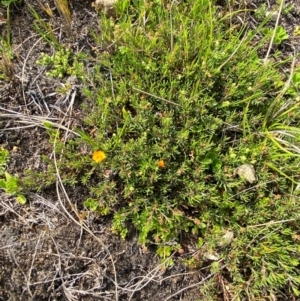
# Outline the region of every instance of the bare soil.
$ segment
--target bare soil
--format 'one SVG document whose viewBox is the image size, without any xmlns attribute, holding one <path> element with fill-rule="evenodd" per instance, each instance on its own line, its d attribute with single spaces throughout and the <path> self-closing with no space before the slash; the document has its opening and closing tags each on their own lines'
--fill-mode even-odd
<svg viewBox="0 0 300 301">
<path fill-rule="evenodd" d="M 174 256 L 175 265 L 165 269 L 155 253 L 155 246 L 149 246 L 148 250 L 143 250 L 137 242 L 137 233 L 132 229 L 126 241 L 111 233 L 111 221 L 109 217 L 102 218 L 92 213 L 87 213 L 82 205 L 87 193 L 82 187 L 68 188 L 65 194 L 61 186 L 53 186 L 41 192 L 33 192 L 27 195 L 28 203 L 24 206 L 20 205 L 11 197 L 0 191 L 0 301 L 31 300 L 41 301 L 46 300 L 82 300 L 86 301 L 99 300 L 128 300 L 137 301 L 172 300 L 193 301 L 202 300 L 198 287 L 204 284 L 207 277 L 214 277 L 205 268 L 189 270 L 181 263 L 185 257 L 196 252 L 192 237 L 185 240 L 185 253 Z M 52 54 L 53 50 L 32 28 L 34 19 L 29 9 L 30 4 L 44 20 L 52 24 L 55 33 L 61 43 L 67 44 L 76 52 L 80 50 L 93 52 L 96 45 L 89 34 L 89 28 L 99 31 L 98 16 L 92 6 L 92 1 L 71 0 L 70 5 L 72 16 L 72 40 L 66 33 L 63 22 L 52 0 L 47 1 L 55 16 L 51 19 L 34 0 L 26 0 L 12 8 L 12 43 L 15 50 L 14 75 L 13 80 L 0 82 L 0 146 L 10 150 L 10 159 L 7 169 L 9 173 L 22 177 L 25 170 L 46 171 L 47 167 L 41 156 L 45 155 L 51 158 L 53 146 L 49 142 L 49 136 L 45 130 L 39 126 L 36 117 L 53 118 L 57 123 L 64 118 L 70 100 L 56 90 L 69 82 L 74 86 L 80 85 L 71 78 L 53 79 L 46 77 L 44 68 L 36 63 L 42 52 Z M 281 17 L 281 23 L 290 34 L 291 38 L 281 46 L 283 53 L 288 56 L 300 51 L 299 37 L 292 37 L 295 26 L 300 24 L 300 1 L 294 0 L 294 11 Z M 72 113 L 66 120 L 71 129 L 81 125 L 80 116 L 81 112 L 80 105 L 86 101 L 78 88 Z M 266 1 L 248 1 L 248 7 L 252 8 Z M 4 23 L 0 28 L 1 35 L 6 36 L 7 28 Z M 257 25 L 253 15 L 249 14 L 248 18 L 252 26 Z M 35 96 L 43 94 L 45 102 Z M 92 62 L 86 62 L 87 68 L 92 68 Z M 225 300 L 221 294 L 219 300 Z M 81 217 L 85 214 L 84 223 Z M 270 1 L 272 6 L 276 1 Z M 29 123 L 24 123 L 25 118 Z"/>
</svg>

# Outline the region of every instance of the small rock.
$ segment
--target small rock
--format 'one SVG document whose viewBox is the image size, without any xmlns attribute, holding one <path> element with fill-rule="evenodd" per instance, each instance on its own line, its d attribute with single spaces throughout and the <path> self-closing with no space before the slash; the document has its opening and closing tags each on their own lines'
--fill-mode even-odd
<svg viewBox="0 0 300 301">
<path fill-rule="evenodd" d="M 276 21 L 277 17 L 278 19 L 279 12 L 277 11 L 267 11 L 266 13 L 266 17 L 272 17 L 270 18 L 274 21 Z"/>
<path fill-rule="evenodd" d="M 98 11 L 99 10 L 103 10 L 105 14 L 109 17 L 111 17 L 115 16 L 115 8 L 114 6 L 117 1 L 118 0 L 97 0 L 93 3 L 94 8 Z"/>
<path fill-rule="evenodd" d="M 231 244 L 232 241 L 234 237 L 234 233 L 231 231 L 227 231 L 226 233 L 221 239 L 218 244 L 221 247 L 225 247 Z"/>
<path fill-rule="evenodd" d="M 203 254 L 204 258 L 212 261 L 218 261 L 220 259 L 220 255 L 216 252 L 212 250 L 213 251 L 207 252 L 206 252 Z"/>
<path fill-rule="evenodd" d="M 242 178 L 246 179 L 248 182 L 252 184 L 257 181 L 256 179 L 254 166 L 251 164 L 243 164 L 235 169 L 234 174 L 234 175 L 238 175 Z"/>
</svg>

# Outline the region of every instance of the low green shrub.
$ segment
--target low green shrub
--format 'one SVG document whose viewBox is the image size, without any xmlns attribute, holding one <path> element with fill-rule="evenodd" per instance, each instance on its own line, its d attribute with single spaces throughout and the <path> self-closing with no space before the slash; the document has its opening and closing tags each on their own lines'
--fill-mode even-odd
<svg viewBox="0 0 300 301">
<path fill-rule="evenodd" d="M 113 230 L 125 238 L 131 223 L 139 231 L 139 243 L 145 247 L 149 244 L 157 244 L 157 252 L 163 259 L 175 252 L 184 250 L 186 236 L 195 241 L 197 253 L 186 261 L 191 266 L 203 266 L 210 262 L 211 271 L 225 279 L 229 294 L 237 300 L 269 298 L 283 294 L 299 296 L 299 204 L 298 200 L 299 166 L 299 96 L 297 99 L 298 69 L 292 70 L 291 79 L 280 71 L 280 67 L 289 62 L 280 60 L 281 53 L 275 48 L 268 60 L 259 56 L 270 44 L 271 34 L 266 34 L 266 20 L 254 30 L 231 21 L 238 12 L 219 12 L 212 0 L 174 2 L 162 1 L 121 1 L 117 6 L 117 19 L 101 16 L 101 36 L 96 37 L 102 50 L 94 60 L 96 64 L 92 74 L 87 73 L 82 77 L 87 79 L 83 91 L 89 100 L 85 105 L 85 130 L 78 131 L 82 137 L 68 142 L 60 159 L 59 167 L 63 183 L 88 186 L 91 194 L 84 203 L 86 207 L 101 214 L 113 214 Z M 220 288 L 213 277 L 201 290 L 208 299 L 215 300 Z"/>
</svg>

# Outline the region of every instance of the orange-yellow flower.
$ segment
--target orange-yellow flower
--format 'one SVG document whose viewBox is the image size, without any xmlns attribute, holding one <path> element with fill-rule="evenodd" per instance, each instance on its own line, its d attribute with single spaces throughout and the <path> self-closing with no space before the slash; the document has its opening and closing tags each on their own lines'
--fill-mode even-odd
<svg viewBox="0 0 300 301">
<path fill-rule="evenodd" d="M 94 153 L 93 151 L 92 159 L 96 162 L 98 163 L 103 161 L 106 157 L 105 153 L 102 151 L 95 151 Z"/>
<path fill-rule="evenodd" d="M 163 168 L 165 167 L 165 162 L 163 160 L 159 160 L 158 165 L 158 167 Z"/>
</svg>

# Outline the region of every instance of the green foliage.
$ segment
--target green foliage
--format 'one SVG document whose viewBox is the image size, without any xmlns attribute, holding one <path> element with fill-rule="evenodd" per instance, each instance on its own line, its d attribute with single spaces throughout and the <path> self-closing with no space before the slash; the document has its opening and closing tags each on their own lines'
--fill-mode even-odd
<svg viewBox="0 0 300 301">
<path fill-rule="evenodd" d="M 280 52 L 275 52 L 270 60 L 262 61 L 258 55 L 259 50 L 267 46 L 274 32 L 264 27 L 265 22 L 255 30 L 237 29 L 229 25 L 230 13 L 221 18 L 213 1 L 200 0 L 166 3 L 162 1 L 145 2 L 139 1 L 120 1 L 117 5 L 117 20 L 101 16 L 101 37 L 95 37 L 102 47 L 109 46 L 110 51 L 97 55 L 93 75 L 85 73 L 90 85 L 82 90 L 90 102 L 84 106 L 86 132 L 79 130 L 81 137 L 70 141 L 64 146 L 58 144 L 55 152 L 63 150 L 58 166 L 63 182 L 71 185 L 84 184 L 92 193 L 84 203 L 85 207 L 100 214 L 113 214 L 113 230 L 125 238 L 128 233 L 128 223 L 132 223 L 139 233 L 139 241 L 144 247 L 149 243 L 157 245 L 158 255 L 165 259 L 181 248 L 181 238 L 188 234 L 197 240 L 198 255 L 186 261 L 192 266 L 209 266 L 212 273 L 216 273 L 207 286 L 201 288 L 205 300 L 216 300 L 221 291 L 216 279 L 223 276 L 231 294 L 240 300 L 279 297 L 285 292 L 297 296 L 300 282 L 299 271 L 299 218 L 300 206 L 298 200 L 299 166 L 299 100 L 296 96 L 299 70 L 292 74 L 293 87 L 286 76 L 279 71 L 284 62 L 279 60 Z M 57 57 L 44 57 L 44 64 L 52 65 L 56 77 L 69 73 L 71 53 L 65 50 L 56 52 Z M 236 169 L 244 164 L 252 164 L 256 170 L 255 181 L 250 182 L 236 175 Z M 279 44 L 288 37 L 285 30 L 280 26 L 276 29 L 274 43 Z M 93 162 L 91 153 L 102 149 L 107 157 L 102 163 Z M 103 66 L 112 73 L 103 73 Z"/>
<path fill-rule="evenodd" d="M 62 49 L 57 50 L 54 55 L 50 55 L 42 53 L 41 58 L 36 62 L 39 64 L 44 66 L 48 66 L 50 70 L 46 74 L 51 77 L 57 77 L 61 78 L 67 75 L 75 75 L 81 78 L 83 71 L 83 58 L 82 54 L 73 55 L 70 49 L 64 48 L 60 48 Z"/>
<path fill-rule="evenodd" d="M 1 58 L 0 67 L 0 79 L 5 80 L 11 81 L 13 79 L 14 75 L 13 53 L 13 52 L 11 48 L 11 44 L 10 46 L 5 39 L 1 39 L 0 37 L 0 51 L 2 59 Z"/>
<path fill-rule="evenodd" d="M 268 13 L 267 4 L 265 3 L 261 3 L 255 10 L 255 17 L 259 19 L 259 20 L 263 20 L 267 15 Z M 295 8 L 293 2 L 292 4 L 284 3 L 283 4 L 281 14 L 288 15 L 293 12 Z M 278 0 L 277 3 L 270 8 L 270 15 L 277 16 L 280 10 L 281 4 L 283 0 Z"/>
<path fill-rule="evenodd" d="M 46 41 L 53 47 L 56 49 L 60 49 L 62 47 L 61 46 L 55 34 L 51 24 L 50 22 L 47 22 L 39 16 L 39 15 L 34 9 L 31 5 L 28 5 L 30 11 L 34 18 L 33 27 L 44 39 Z"/>
<path fill-rule="evenodd" d="M 8 150 L 1 148 L 0 149 L 0 175 L 2 176 L 6 167 L 7 162 L 9 158 L 9 154 Z"/>
<path fill-rule="evenodd" d="M 10 16 L 11 12 L 10 10 L 11 4 L 16 4 L 21 3 L 22 0 L 2 0 L 0 1 L 1 5 L 2 5 L 6 7 L 6 14 L 7 32 L 6 39 L 5 43 L 11 47 L 11 18 Z M 1 38 L 1 42 L 3 40 L 5 40 Z"/>
<path fill-rule="evenodd" d="M 60 136 L 59 130 L 54 128 L 51 123 L 47 122 L 44 122 L 43 125 L 49 136 L 49 141 L 54 144 L 55 142 L 59 140 Z"/>
<path fill-rule="evenodd" d="M 83 203 L 86 208 L 87 208 L 91 211 L 95 211 L 102 215 L 106 215 L 110 213 L 110 209 L 109 206 L 106 205 L 102 206 L 101 205 L 99 201 L 92 198 L 89 198 Z"/>
<path fill-rule="evenodd" d="M 4 189 L 5 190 L 7 194 L 15 196 L 17 201 L 22 205 L 24 205 L 26 202 L 26 197 L 22 194 L 20 193 L 20 189 L 18 183 L 18 178 L 10 175 L 9 173 L 5 172 L 5 179 L 0 179 L 0 188 Z"/>
<path fill-rule="evenodd" d="M 287 3 L 283 5 L 282 13 L 286 15 L 290 14 L 291 13 L 295 10 L 295 5 L 292 3 L 289 4 Z M 277 3 L 278 1 L 278 6 L 282 5 L 281 4 L 281 1 L 283 0 L 278 0 Z"/>
<path fill-rule="evenodd" d="M 300 36 L 300 26 L 295 26 L 294 33 L 293 31 L 294 35 L 295 36 Z"/>
<path fill-rule="evenodd" d="M 15 194 L 15 193 L 17 190 L 17 178 L 10 175 L 6 172 L 5 173 L 5 180 L 1 180 L 0 182 L 0 186 L 3 190 L 4 188 L 8 194 Z"/>
<path fill-rule="evenodd" d="M 287 91 L 287 95 L 288 94 L 293 97 L 297 97 L 298 96 L 298 92 L 300 87 L 300 67 L 297 67 L 294 72 L 291 79 L 291 84 Z"/>
<path fill-rule="evenodd" d="M 275 30 L 274 40 L 274 44 L 277 45 L 281 44 L 283 41 L 288 39 L 289 37 L 286 31 L 282 26 L 277 26 Z M 265 28 L 263 32 L 265 35 L 271 37 L 273 35 L 274 29 L 269 28 Z"/>
<path fill-rule="evenodd" d="M 255 9 L 255 16 L 258 20 L 262 20 L 265 19 L 265 18 L 267 14 L 267 5 L 264 3 L 262 3 L 262 4 L 258 6 L 259 7 Z"/>
<path fill-rule="evenodd" d="M 23 0 L 1 0 L 1 4 L 5 6 L 10 6 L 12 4 L 16 4 L 21 2 Z"/>
<path fill-rule="evenodd" d="M 14 77 L 14 73 L 13 54 L 13 50 L 11 46 L 10 39 L 10 26 L 8 23 L 7 28 L 8 28 L 6 37 L 2 36 L 0 36 L 0 53 L 1 57 L 0 66 L 0 78 L 1 80 L 12 81 Z M 9 6 L 7 9 L 7 13 L 9 14 Z"/>
<path fill-rule="evenodd" d="M 9 157 L 9 153 L 8 151 L 4 149 L 0 149 L 0 188 L 4 190 L 7 194 L 15 196 L 16 200 L 22 205 L 26 203 L 26 199 L 24 195 L 21 192 L 21 190 L 18 184 L 18 178 L 11 175 L 7 172 L 5 171 L 6 165 L 7 162 Z"/>
</svg>

